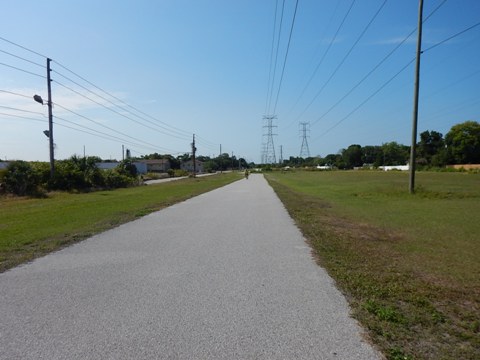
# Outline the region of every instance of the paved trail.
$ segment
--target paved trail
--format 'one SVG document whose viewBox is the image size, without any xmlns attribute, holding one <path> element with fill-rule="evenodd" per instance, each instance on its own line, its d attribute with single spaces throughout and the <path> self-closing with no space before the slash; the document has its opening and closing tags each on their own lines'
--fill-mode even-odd
<svg viewBox="0 0 480 360">
<path fill-rule="evenodd" d="M 147 216 L 0 275 L 0 359 L 303 359 L 342 359 L 369 360 L 382 358 L 362 339 L 361 330 L 348 315 L 349 311 L 345 300 L 323 269 L 316 265 L 301 235 L 279 200 L 261 175 L 252 175 L 249 180 L 242 180 Z"/>
</svg>

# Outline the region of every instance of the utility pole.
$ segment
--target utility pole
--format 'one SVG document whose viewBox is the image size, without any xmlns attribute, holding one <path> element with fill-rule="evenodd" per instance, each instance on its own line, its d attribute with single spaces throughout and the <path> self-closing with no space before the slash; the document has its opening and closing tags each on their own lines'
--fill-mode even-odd
<svg viewBox="0 0 480 360">
<path fill-rule="evenodd" d="M 279 164 L 282 165 L 283 163 L 283 145 L 280 145 L 280 153 Z"/>
<path fill-rule="evenodd" d="M 48 97 L 48 101 L 47 105 L 48 107 L 49 129 L 49 141 L 50 163 L 50 177 L 53 179 L 55 171 L 54 158 L 54 151 L 53 128 L 53 120 L 52 107 L 51 84 L 51 69 L 50 65 L 51 59 L 47 57 L 47 81 Z"/>
<path fill-rule="evenodd" d="M 415 181 L 416 159 L 416 146 L 417 134 L 418 112 L 418 108 L 420 67 L 421 50 L 422 32 L 423 10 L 423 0 L 419 0 L 418 21 L 417 49 L 416 56 L 415 78 L 414 93 L 414 103 L 413 110 L 412 131 L 411 148 L 410 157 L 410 174 L 409 191 L 412 195 L 415 191 Z"/>
<path fill-rule="evenodd" d="M 193 134 L 192 151 L 193 169 L 193 177 L 196 177 L 196 164 L 195 155 L 196 151 L 195 142 L 195 134 Z"/>
<path fill-rule="evenodd" d="M 52 104 L 51 89 L 51 69 L 50 65 L 51 59 L 47 58 L 47 81 L 48 99 L 47 103 L 48 109 L 48 115 L 49 129 L 42 132 L 49 138 L 49 146 L 50 168 L 50 178 L 53 179 L 55 171 L 54 158 L 54 152 L 53 129 L 53 121 L 52 108 L 53 102 Z M 33 97 L 34 101 L 44 105 L 44 101 L 40 95 L 35 94 Z"/>
</svg>

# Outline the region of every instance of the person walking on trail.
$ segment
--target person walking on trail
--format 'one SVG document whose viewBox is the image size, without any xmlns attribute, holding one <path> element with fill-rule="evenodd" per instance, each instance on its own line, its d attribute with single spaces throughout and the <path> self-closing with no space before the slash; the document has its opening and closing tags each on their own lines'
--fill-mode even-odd
<svg viewBox="0 0 480 360">
<path fill-rule="evenodd" d="M 248 169 L 246 169 L 244 174 L 246 179 L 248 179 L 249 175 Z"/>
</svg>

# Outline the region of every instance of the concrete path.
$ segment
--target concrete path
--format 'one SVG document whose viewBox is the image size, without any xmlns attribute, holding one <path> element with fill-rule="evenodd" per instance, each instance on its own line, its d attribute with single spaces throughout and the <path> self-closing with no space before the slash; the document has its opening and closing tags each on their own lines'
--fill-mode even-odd
<svg viewBox="0 0 480 360">
<path fill-rule="evenodd" d="M 378 359 L 382 358 L 362 338 L 361 329 L 348 315 L 347 303 L 323 269 L 316 265 L 303 238 L 277 197 L 261 175 L 252 175 L 248 181 L 244 179 L 222 188 L 170 207 L 4 273 L 0 275 L 0 359 L 311 359 Z"/>
</svg>

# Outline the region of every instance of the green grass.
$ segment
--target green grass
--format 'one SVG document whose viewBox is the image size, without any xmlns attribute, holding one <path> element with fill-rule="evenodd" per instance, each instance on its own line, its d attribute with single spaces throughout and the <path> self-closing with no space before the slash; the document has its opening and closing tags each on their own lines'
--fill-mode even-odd
<svg viewBox="0 0 480 360">
<path fill-rule="evenodd" d="M 230 173 L 206 177 L 185 179 L 161 184 L 108 191 L 103 191 L 80 194 L 60 193 L 52 193 L 46 198 L 38 199 L 28 198 L 0 197 L 0 272 L 7 269 L 83 239 L 96 233 L 106 230 L 165 207 L 238 180 L 239 176 L 235 173 Z"/>
<path fill-rule="evenodd" d="M 390 359 L 480 359 L 480 174 L 417 172 L 417 191 L 415 195 L 408 194 L 408 174 L 397 172 L 339 172 L 312 172 L 272 173 L 266 176 L 316 251 L 319 261 L 329 272 L 350 301 L 354 315 L 368 330 L 371 338 Z"/>
</svg>

